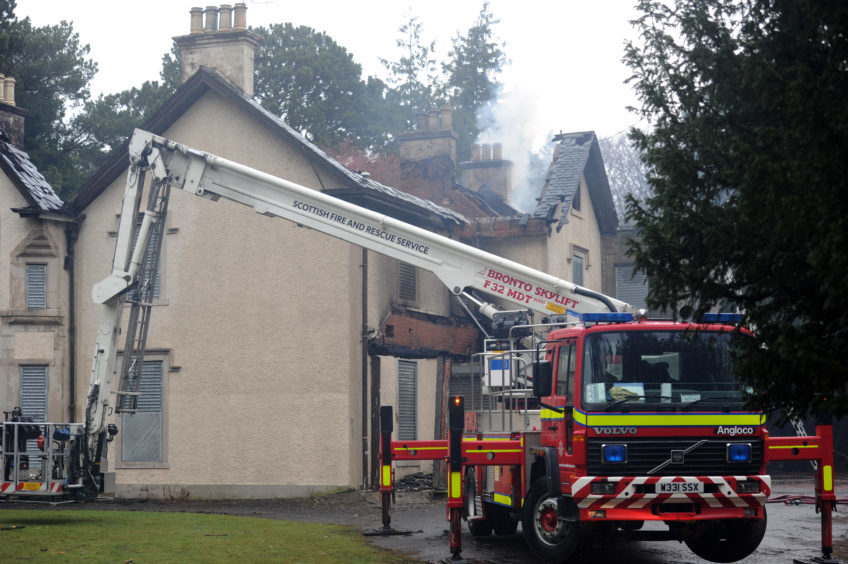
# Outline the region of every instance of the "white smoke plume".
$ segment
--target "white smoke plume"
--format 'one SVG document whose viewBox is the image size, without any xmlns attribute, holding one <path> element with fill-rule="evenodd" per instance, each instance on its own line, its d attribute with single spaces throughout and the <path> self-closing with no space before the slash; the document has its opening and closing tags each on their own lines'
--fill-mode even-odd
<svg viewBox="0 0 848 564">
<path fill-rule="evenodd" d="M 552 152 L 551 137 L 551 130 L 543 125 L 543 120 L 538 111 L 538 100 L 530 93 L 517 88 L 505 91 L 501 91 L 494 100 L 479 110 L 477 116 L 477 125 L 482 130 L 475 143 L 501 143 L 503 148 L 503 158 L 513 162 L 512 177 L 512 201 L 507 203 L 521 212 L 532 212 L 536 205 L 536 199 L 540 194 Z"/>
</svg>

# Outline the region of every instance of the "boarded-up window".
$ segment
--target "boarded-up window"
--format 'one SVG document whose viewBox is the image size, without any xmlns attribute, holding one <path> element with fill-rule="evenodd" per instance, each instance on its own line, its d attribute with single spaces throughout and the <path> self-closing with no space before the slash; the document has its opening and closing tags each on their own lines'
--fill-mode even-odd
<svg viewBox="0 0 848 564">
<path fill-rule="evenodd" d="M 645 274 L 640 272 L 634 274 L 632 265 L 621 265 L 615 267 L 616 298 L 637 308 L 646 308 L 646 298 L 649 287 L 647 278 Z"/>
<path fill-rule="evenodd" d="M 35 422 L 43 422 L 47 420 L 47 411 L 48 367 L 44 365 L 21 365 L 20 370 L 20 394 L 19 403 L 23 416 L 30 418 Z M 40 451 L 37 446 L 37 441 L 34 439 L 27 441 L 27 451 L 32 469 L 41 468 Z"/>
<path fill-rule="evenodd" d="M 417 440 L 417 362 L 407 361 L 399 360 L 398 365 L 398 440 Z"/>
<path fill-rule="evenodd" d="M 399 299 L 404 300 L 415 301 L 418 299 L 417 286 L 417 270 L 415 266 L 402 262 L 398 262 L 398 289 Z"/>
<path fill-rule="evenodd" d="M 580 286 L 584 285 L 583 279 L 584 281 L 584 266 L 585 258 L 582 254 L 575 251 L 573 257 L 572 261 L 573 273 L 573 282 Z"/>
<path fill-rule="evenodd" d="M 38 263 L 26 263 L 26 278 L 25 282 L 26 290 L 26 307 L 30 310 L 46 309 L 47 305 L 47 265 Z"/>
<path fill-rule="evenodd" d="M 152 360 L 143 362 L 141 379 L 139 383 L 138 412 L 122 414 L 122 460 L 126 462 L 155 462 L 162 461 L 163 445 L 163 408 L 163 360 Z"/>
</svg>

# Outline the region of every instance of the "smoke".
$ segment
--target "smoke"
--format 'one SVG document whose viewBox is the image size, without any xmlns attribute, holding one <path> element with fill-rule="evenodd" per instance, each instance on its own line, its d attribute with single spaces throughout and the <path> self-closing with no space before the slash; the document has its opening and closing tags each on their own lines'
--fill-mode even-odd
<svg viewBox="0 0 848 564">
<path fill-rule="evenodd" d="M 475 143 L 501 143 L 503 148 L 503 158 L 513 162 L 512 177 L 512 198 L 509 205 L 522 212 L 532 212 L 535 207 L 541 191 L 552 151 L 550 143 L 551 130 L 544 127 L 543 120 L 538 111 L 539 105 L 537 97 L 519 88 L 499 92 L 495 99 L 482 107 L 477 114 L 477 125 L 481 132 Z"/>
</svg>

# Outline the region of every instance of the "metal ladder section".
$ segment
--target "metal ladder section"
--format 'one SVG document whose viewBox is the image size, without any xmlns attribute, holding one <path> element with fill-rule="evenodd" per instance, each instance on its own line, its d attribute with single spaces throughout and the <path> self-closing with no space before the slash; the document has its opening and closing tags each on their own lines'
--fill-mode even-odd
<svg viewBox="0 0 848 564">
<path fill-rule="evenodd" d="M 135 413 L 138 409 L 138 399 L 140 395 L 140 385 L 155 286 L 159 268 L 161 246 L 165 230 L 165 223 L 170 189 L 169 185 L 154 182 L 149 194 L 147 210 L 156 213 L 156 219 L 151 227 L 147 251 L 141 265 L 138 278 L 139 282 L 126 296 L 126 302 L 130 304 L 130 310 L 119 382 L 117 390 L 116 413 Z M 135 237 L 138 237 L 138 224 Z"/>
</svg>

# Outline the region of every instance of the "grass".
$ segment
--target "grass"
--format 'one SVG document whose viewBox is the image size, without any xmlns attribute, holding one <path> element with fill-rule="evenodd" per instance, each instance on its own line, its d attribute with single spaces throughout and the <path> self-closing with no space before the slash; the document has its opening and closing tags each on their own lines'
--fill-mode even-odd
<svg viewBox="0 0 848 564">
<path fill-rule="evenodd" d="M 108 562 L 113 563 L 224 562 L 353 562 L 413 562 L 398 555 L 369 546 L 355 529 L 341 526 L 293 522 L 247 517 L 204 514 L 125 511 L 31 510 L 0 510 L 0 562 L 32 561 L 37 562 Z"/>
</svg>

